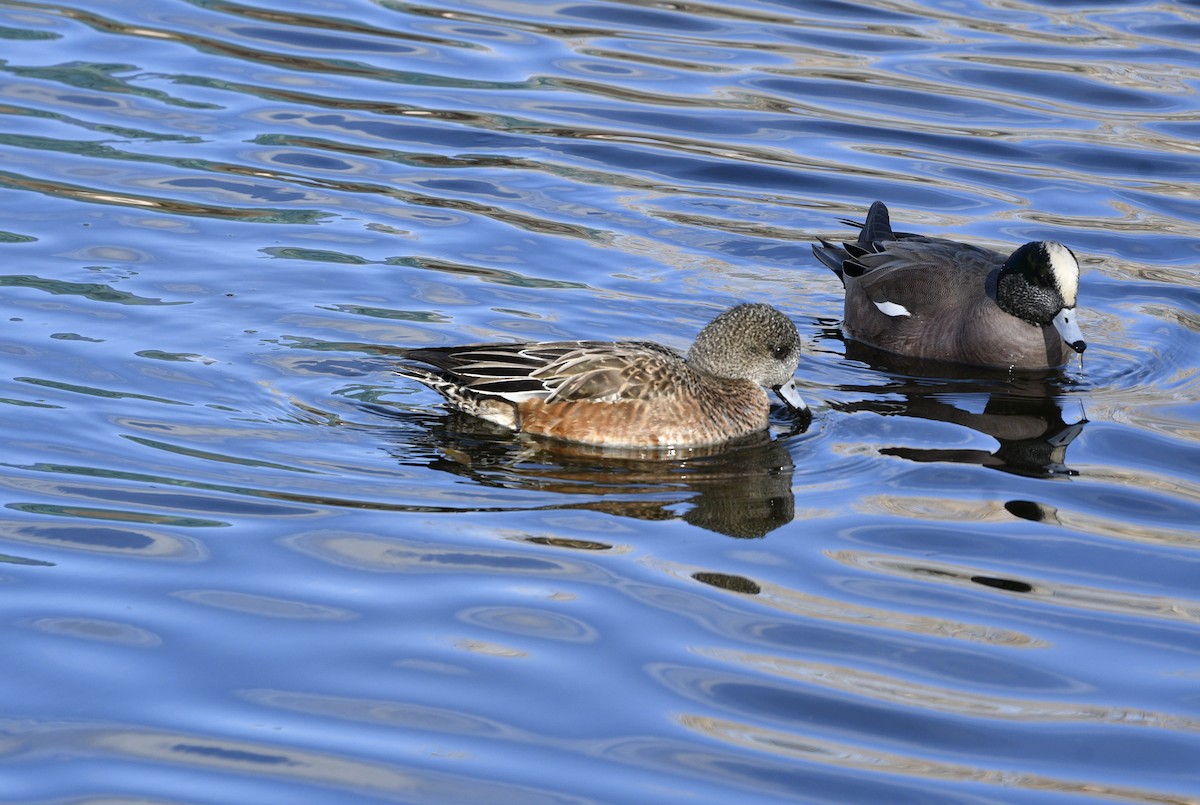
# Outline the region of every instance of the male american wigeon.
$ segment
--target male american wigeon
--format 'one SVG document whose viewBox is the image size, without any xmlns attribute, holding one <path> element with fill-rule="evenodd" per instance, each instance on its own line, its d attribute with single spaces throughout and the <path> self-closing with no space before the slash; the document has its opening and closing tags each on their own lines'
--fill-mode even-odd
<svg viewBox="0 0 1200 805">
<path fill-rule="evenodd" d="M 881 349 L 912 357 L 984 366 L 1023 369 L 1043 369 L 1062 366 L 1070 356 L 1069 349 L 1081 354 L 1086 347 L 1076 316 L 1079 267 L 1072 250 L 1055 241 L 1028 242 L 1007 256 L 989 249 L 944 239 L 892 231 L 886 206 L 878 200 L 872 204 L 856 242 L 836 246 L 822 239 L 813 249 L 815 256 L 838 275 L 845 287 L 843 328 L 848 336 Z"/>
<path fill-rule="evenodd" d="M 769 402 L 763 386 L 773 389 L 793 412 L 808 412 L 793 380 L 799 361 L 801 342 L 793 322 L 781 312 L 766 304 L 742 304 L 724 311 L 704 327 L 685 356 L 657 343 L 580 341 L 529 343 L 496 343 L 406 350 L 406 358 L 435 368 L 403 365 L 396 373 L 424 384 L 444 396 L 452 407 L 513 430 L 586 444 L 620 447 L 695 446 L 716 444 L 767 429 Z"/>
</svg>

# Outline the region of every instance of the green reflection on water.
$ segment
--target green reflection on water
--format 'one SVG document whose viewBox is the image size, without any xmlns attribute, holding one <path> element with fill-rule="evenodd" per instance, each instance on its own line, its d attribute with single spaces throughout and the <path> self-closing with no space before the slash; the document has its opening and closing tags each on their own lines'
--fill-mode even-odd
<svg viewBox="0 0 1200 805">
<path fill-rule="evenodd" d="M 31 41 L 38 40 L 58 39 L 63 37 L 59 34 L 46 31 L 36 31 L 25 29 L 15 28 L 4 26 L 0 26 L 0 39 Z"/>
<path fill-rule="evenodd" d="M 133 522 L 145 524 L 187 527 L 228 527 L 230 523 L 219 521 L 169 515 L 159 515 L 140 512 L 38 503 L 9 503 L 4 507 L 26 513 L 54 516 L 113 521 Z"/>
<path fill-rule="evenodd" d="M 55 566 L 56 563 L 3 554 L 0 554 L 0 563 L 22 565 L 51 567 Z"/>
<path fill-rule="evenodd" d="M 191 403 L 131 392 L 121 392 L 31 377 L 15 377 L 13 381 L 28 383 L 34 385 L 95 396 L 116 399 L 137 399 L 175 405 L 191 405 Z"/>
<path fill-rule="evenodd" d="M 150 142 L 175 142 L 189 144 L 201 143 L 202 139 L 196 136 L 158 133 L 145 130 L 90 121 L 73 117 L 65 114 L 0 102 L 0 114 L 59 121 L 70 125 L 115 136 L 127 140 L 142 140 Z M 130 152 L 122 152 L 128 155 L 120 158 L 125 158 L 141 156 Z"/>
<path fill-rule="evenodd" d="M 318 306 L 322 309 L 369 317 L 396 320 L 426 323 L 441 323 L 449 321 L 449 317 L 445 316 L 434 311 L 412 311 L 346 304 L 327 306 Z"/>
<path fill-rule="evenodd" d="M 176 454 L 220 462 L 310 474 L 320 474 L 313 470 L 255 459 L 249 459 L 186 447 L 122 433 L 122 437 L 138 444 Z"/>
<path fill-rule="evenodd" d="M 587 284 L 568 281 L 534 278 L 510 271 L 462 264 L 440 259 L 414 257 L 389 257 L 385 262 L 389 265 L 409 267 L 437 271 L 450 274 L 476 276 L 487 282 L 524 288 L 587 289 Z"/>
<path fill-rule="evenodd" d="M 209 217 L 218 219 L 260 223 L 306 225 L 318 223 L 334 214 L 315 210 L 296 210 L 265 208 L 242 208 L 190 203 L 175 199 L 99 189 L 26 176 L 0 170 L 0 187 L 35 192 L 50 197 L 62 197 L 90 203 L 117 205 L 148 209 L 175 215 Z"/>
<path fill-rule="evenodd" d="M 291 247 L 273 247 L 260 250 L 273 257 L 319 262 L 349 264 L 367 264 L 372 262 L 359 256 L 333 251 Z"/>
<path fill-rule="evenodd" d="M 63 406 L 31 401 L 27 401 L 10 398 L 0 398 L 0 404 L 6 404 L 24 407 L 29 407 L 49 409 L 62 409 Z"/>
<path fill-rule="evenodd" d="M 193 109 L 221 109 L 219 105 L 188 101 L 173 97 L 164 92 L 137 86 L 113 75 L 120 72 L 132 73 L 136 76 L 142 73 L 136 65 L 71 62 L 64 64 L 40 67 L 8 66 L 8 71 L 17 76 L 52 82 L 105 93 L 129 94 L 153 99 L 163 103 Z"/>
<path fill-rule="evenodd" d="M 50 339 L 74 341 L 80 341 L 92 343 L 103 343 L 104 339 L 93 338 L 74 333 L 63 332 L 59 333 L 51 333 Z"/>
<path fill-rule="evenodd" d="M 202 359 L 203 356 L 195 353 L 172 353 L 159 350 L 143 350 L 133 353 L 139 357 L 157 360 L 179 362 L 188 362 Z"/>
<path fill-rule="evenodd" d="M 166 301 L 157 298 L 141 297 L 131 293 L 117 290 L 106 284 L 100 283 L 78 283 L 44 278 L 32 275 L 0 275 L 0 287 L 20 287 L 31 288 L 57 295 L 78 295 L 95 301 L 110 302 L 131 305 L 152 305 L 159 306 L 191 304 L 191 301 Z"/>
</svg>

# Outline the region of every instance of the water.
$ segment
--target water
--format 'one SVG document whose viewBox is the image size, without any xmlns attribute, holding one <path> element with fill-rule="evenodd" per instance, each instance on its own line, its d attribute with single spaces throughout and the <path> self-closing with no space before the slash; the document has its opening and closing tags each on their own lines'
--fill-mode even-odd
<svg viewBox="0 0 1200 805">
<path fill-rule="evenodd" d="M 1032 5 L 1015 2 L 662 4 L 463 2 L 0 2 L 2 389 L 0 802 L 464 802 L 1200 802 L 1200 407 L 1198 400 L 1200 175 L 1195 8 L 1163 3 Z M 739 300 L 770 301 L 790 313 L 806 342 L 799 384 L 816 417 L 799 433 L 780 414 L 767 441 L 653 461 L 525 442 L 447 413 L 432 392 L 389 375 L 395 347 L 522 339 L 646 338 L 683 348 L 716 311 Z M 874 198 L 889 203 L 897 227 L 1005 247 L 1031 239 L 1058 238 L 1080 254 L 1085 362 L 1042 378 L 937 371 L 866 353 L 840 338 L 840 284 L 808 252 L 816 236 L 843 236 Z"/>
</svg>

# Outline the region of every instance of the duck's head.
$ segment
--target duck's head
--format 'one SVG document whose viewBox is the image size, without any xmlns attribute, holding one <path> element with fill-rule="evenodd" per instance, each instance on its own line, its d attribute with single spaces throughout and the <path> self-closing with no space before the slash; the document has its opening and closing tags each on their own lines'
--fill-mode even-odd
<svg viewBox="0 0 1200 805">
<path fill-rule="evenodd" d="M 747 380 L 774 390 L 789 407 L 796 411 L 804 411 L 808 408 L 796 389 L 794 377 L 800 359 L 801 341 L 795 326 L 789 318 L 774 307 L 764 304 L 742 304 L 727 310 L 716 317 L 700 332 L 688 353 L 687 361 L 694 368 L 722 378 Z"/>
<path fill-rule="evenodd" d="M 1014 251 L 1001 270 L 997 288 L 997 302 L 1004 311 L 1029 323 L 1040 326 L 1054 326 L 1065 343 L 1079 354 L 1087 348 L 1076 317 L 1079 270 L 1078 262 L 1073 252 L 1063 244 L 1053 241 L 1038 241 L 1025 244 Z"/>
</svg>

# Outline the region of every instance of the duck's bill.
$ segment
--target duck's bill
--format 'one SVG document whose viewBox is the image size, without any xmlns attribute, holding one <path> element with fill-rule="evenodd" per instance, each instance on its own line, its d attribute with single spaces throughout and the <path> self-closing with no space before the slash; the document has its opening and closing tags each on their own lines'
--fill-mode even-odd
<svg viewBox="0 0 1200 805">
<path fill-rule="evenodd" d="M 793 378 L 788 381 L 784 384 L 774 389 L 784 403 L 792 410 L 796 412 L 808 412 L 808 407 L 799 394 Z"/>
<path fill-rule="evenodd" d="M 1077 322 L 1076 312 L 1074 306 L 1061 309 L 1053 320 L 1053 324 L 1063 340 L 1077 353 L 1083 353 L 1087 346 Z"/>
</svg>

